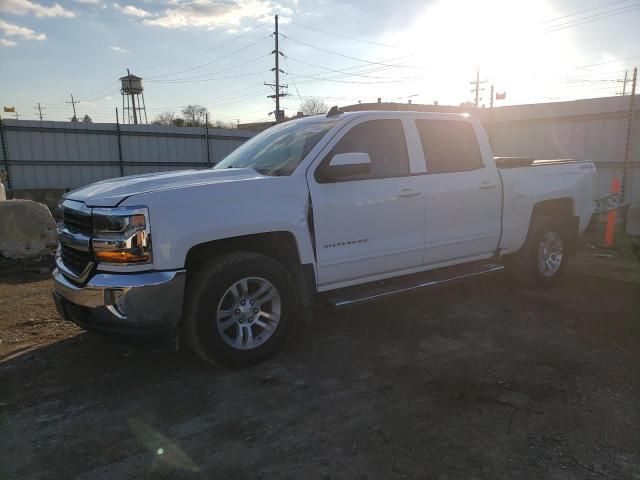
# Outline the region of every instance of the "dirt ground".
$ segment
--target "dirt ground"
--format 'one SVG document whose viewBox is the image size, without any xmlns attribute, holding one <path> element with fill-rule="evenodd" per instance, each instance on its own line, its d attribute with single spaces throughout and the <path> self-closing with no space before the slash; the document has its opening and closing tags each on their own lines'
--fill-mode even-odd
<svg viewBox="0 0 640 480">
<path fill-rule="evenodd" d="M 0 478 L 70 478 L 91 479 L 168 478 L 272 479 L 277 478 L 361 479 L 374 478 L 469 479 L 640 479 L 640 266 L 624 245 L 613 252 L 583 246 L 561 286 L 547 291 L 517 289 L 502 275 L 339 312 L 317 311 L 318 322 L 295 333 L 279 356 L 254 368 L 237 371 L 205 366 L 188 354 L 134 354 L 59 320 L 54 308 L 46 264 L 23 268 L 0 264 Z"/>
</svg>

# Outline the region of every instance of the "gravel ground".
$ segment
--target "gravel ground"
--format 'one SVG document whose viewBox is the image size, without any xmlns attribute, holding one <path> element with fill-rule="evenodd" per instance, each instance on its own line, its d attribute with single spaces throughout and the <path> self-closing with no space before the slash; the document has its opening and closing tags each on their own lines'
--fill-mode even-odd
<svg viewBox="0 0 640 480">
<path fill-rule="evenodd" d="M 254 368 L 236 371 L 205 366 L 187 353 L 150 355 L 130 352 L 59 320 L 52 303 L 46 262 L 25 268 L 3 264 L 0 275 L 0 478 L 219 478 L 262 479 L 281 478 L 574 479 L 640 479 L 640 266 L 624 247 L 610 252 L 584 246 L 562 285 L 547 291 L 515 289 L 503 275 L 339 312 L 318 310 L 316 323 L 295 333 L 279 356 Z"/>
</svg>

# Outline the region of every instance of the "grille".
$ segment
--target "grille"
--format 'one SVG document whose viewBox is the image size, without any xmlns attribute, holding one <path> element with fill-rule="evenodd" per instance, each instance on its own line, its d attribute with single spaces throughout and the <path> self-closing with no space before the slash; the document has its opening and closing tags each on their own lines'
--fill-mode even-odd
<svg viewBox="0 0 640 480">
<path fill-rule="evenodd" d="M 88 264 L 94 259 L 90 252 L 86 252 L 80 251 L 63 244 L 61 244 L 60 252 L 62 263 L 77 276 L 83 273 Z"/>
<path fill-rule="evenodd" d="M 91 214 L 65 207 L 63 210 L 63 222 L 65 227 L 71 232 L 84 234 L 88 236 L 92 234 L 92 219 Z"/>
</svg>

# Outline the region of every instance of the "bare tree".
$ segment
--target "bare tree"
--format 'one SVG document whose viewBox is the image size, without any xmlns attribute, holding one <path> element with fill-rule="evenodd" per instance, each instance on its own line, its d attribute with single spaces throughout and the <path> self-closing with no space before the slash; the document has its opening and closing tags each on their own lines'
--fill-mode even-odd
<svg viewBox="0 0 640 480">
<path fill-rule="evenodd" d="M 326 113 L 329 109 L 328 105 L 321 100 L 316 98 L 309 98 L 301 103 L 299 109 L 306 115 L 314 115 Z"/>
<path fill-rule="evenodd" d="M 201 105 L 194 104 L 188 105 L 182 109 L 182 112 L 186 127 L 187 126 L 204 126 L 208 112 L 207 108 Z"/>
<path fill-rule="evenodd" d="M 166 126 L 175 125 L 177 117 L 175 112 L 170 111 L 166 111 L 157 115 L 155 119 L 151 123 L 154 125 L 162 125 Z"/>
<path fill-rule="evenodd" d="M 231 121 L 224 122 L 226 121 L 216 120 L 218 121 L 210 122 L 210 126 L 214 128 L 233 129 L 237 128 L 237 124 Z"/>
</svg>

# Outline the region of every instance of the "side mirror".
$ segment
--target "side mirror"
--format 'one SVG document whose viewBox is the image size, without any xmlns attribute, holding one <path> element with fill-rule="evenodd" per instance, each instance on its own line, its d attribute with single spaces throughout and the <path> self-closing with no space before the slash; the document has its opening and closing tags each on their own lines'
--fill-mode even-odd
<svg viewBox="0 0 640 480">
<path fill-rule="evenodd" d="M 322 174 L 323 179 L 328 180 L 335 180 L 352 175 L 369 173 L 371 168 L 371 159 L 367 153 L 355 152 L 343 153 L 334 155 L 331 159 L 327 167 L 324 168 Z"/>
</svg>

